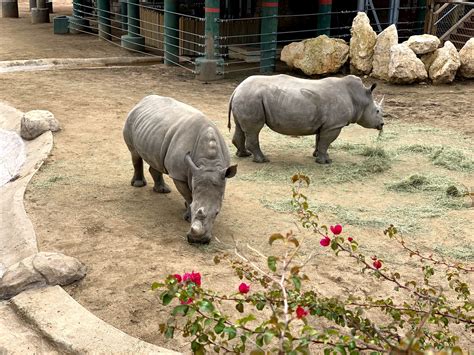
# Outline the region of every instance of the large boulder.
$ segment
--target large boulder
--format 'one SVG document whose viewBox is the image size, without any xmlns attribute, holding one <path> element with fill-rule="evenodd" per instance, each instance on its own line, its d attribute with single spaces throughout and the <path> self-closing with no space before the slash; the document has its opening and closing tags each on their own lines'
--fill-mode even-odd
<svg viewBox="0 0 474 355">
<path fill-rule="evenodd" d="M 459 53 L 455 47 L 450 41 L 446 41 L 443 47 L 436 50 L 433 56 L 434 56 L 428 72 L 429 76 L 432 80 L 434 84 L 439 84 L 450 83 L 454 80 L 456 73 L 459 68 L 461 64 Z"/>
<path fill-rule="evenodd" d="M 376 32 L 372 28 L 368 16 L 363 12 L 359 12 L 353 21 L 351 29 L 350 50 L 350 57 L 351 73 L 356 74 L 369 74 L 372 69 L 372 65 L 374 50 L 377 38 Z"/>
<path fill-rule="evenodd" d="M 390 50 L 392 46 L 398 44 L 398 35 L 397 30 L 395 24 L 388 27 L 378 35 L 374 49 L 373 60 L 373 67 L 372 71 L 371 76 L 377 78 L 377 79 L 388 80 L 388 72 L 390 60 Z"/>
<path fill-rule="evenodd" d="M 302 70 L 307 75 L 323 75 L 338 72 L 347 60 L 349 52 L 349 47 L 345 41 L 341 39 L 334 39 L 324 35 L 314 38 L 305 40 L 301 42 L 294 42 L 284 47 L 281 53 L 281 60 L 285 62 L 291 67 L 295 67 Z"/>
<path fill-rule="evenodd" d="M 37 137 L 47 131 L 57 131 L 60 129 L 59 124 L 52 113 L 48 111 L 44 110 L 34 110 L 24 113 L 21 120 L 21 127 L 20 134 L 22 138 L 27 140 L 31 140 Z"/>
<path fill-rule="evenodd" d="M 15 179 L 18 175 L 21 167 L 25 161 L 26 157 L 24 142 L 16 132 L 12 131 L 7 131 L 0 128 L 0 187 L 4 185 L 10 181 Z"/>
<path fill-rule="evenodd" d="M 411 49 L 412 49 L 415 54 L 420 55 L 429 53 L 434 51 L 438 48 L 440 44 L 440 40 L 436 36 L 428 34 L 424 34 L 422 35 L 416 35 L 412 36 L 404 43 Z"/>
<path fill-rule="evenodd" d="M 465 78 L 474 78 L 474 38 L 470 38 L 459 52 L 460 60 L 461 64 L 460 68 L 458 72 L 459 75 Z"/>
<path fill-rule="evenodd" d="M 41 252 L 34 255 L 30 256 L 7 268 L 0 279 L 0 300 L 10 298 L 25 290 L 50 285 L 66 285 L 83 278 L 86 274 L 86 268 L 81 262 L 74 258 L 58 253 Z"/>
<path fill-rule="evenodd" d="M 390 61 L 389 66 L 388 74 L 390 82 L 400 84 L 408 84 L 427 79 L 428 75 L 423 63 L 409 47 L 404 44 L 398 44 L 391 47 Z"/>
</svg>

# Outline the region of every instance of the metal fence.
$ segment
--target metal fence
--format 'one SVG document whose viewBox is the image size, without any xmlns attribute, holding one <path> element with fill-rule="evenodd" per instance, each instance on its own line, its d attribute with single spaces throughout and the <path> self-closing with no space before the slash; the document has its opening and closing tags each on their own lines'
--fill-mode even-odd
<svg viewBox="0 0 474 355">
<path fill-rule="evenodd" d="M 459 50 L 470 38 L 474 37 L 474 2 L 467 2 L 457 3 L 438 1 L 429 11 L 427 22 L 428 32 L 439 37 L 443 41 L 450 40 Z"/>
<path fill-rule="evenodd" d="M 397 25 L 401 41 L 412 35 L 422 32 L 425 6 L 410 6 L 411 1 L 407 0 L 400 6 L 400 0 L 391 0 L 392 6 L 385 8 L 375 8 L 371 0 L 361 0 L 358 9 L 343 11 L 328 11 L 315 13 L 293 14 L 278 14 L 278 2 L 264 2 L 258 16 L 242 18 L 221 18 L 219 0 L 206 0 L 200 11 L 196 11 L 192 14 L 180 12 L 176 5 L 177 1 L 167 0 L 160 4 L 147 3 L 136 0 L 122 0 L 118 3 L 112 3 L 108 0 L 73 0 L 73 16 L 70 21 L 71 32 L 95 35 L 111 43 L 148 56 L 163 56 L 165 63 L 175 65 L 195 74 L 213 71 L 216 76 L 239 72 L 255 71 L 270 72 L 274 70 L 282 48 L 287 44 L 324 34 L 334 38 L 350 39 L 350 31 L 353 19 L 360 10 L 366 10 L 377 33 L 393 23 Z"/>
</svg>

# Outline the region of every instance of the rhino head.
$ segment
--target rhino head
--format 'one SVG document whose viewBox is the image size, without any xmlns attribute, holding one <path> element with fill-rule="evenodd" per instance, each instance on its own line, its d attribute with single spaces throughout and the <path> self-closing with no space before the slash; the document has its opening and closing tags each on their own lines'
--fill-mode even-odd
<svg viewBox="0 0 474 355">
<path fill-rule="evenodd" d="M 357 121 L 358 124 L 365 128 L 374 128 L 382 131 L 384 125 L 383 112 L 383 98 L 378 102 L 375 101 L 372 95 L 372 93 L 376 86 L 375 82 L 370 88 L 371 89 L 366 89 L 366 94 L 368 98 L 368 103 L 365 108 L 361 116 Z"/>
<path fill-rule="evenodd" d="M 192 176 L 192 202 L 189 207 L 191 227 L 187 235 L 187 239 L 189 243 L 197 243 L 206 244 L 210 242 L 212 228 L 215 220 L 221 209 L 226 183 L 226 179 L 234 177 L 237 171 L 237 165 L 230 166 L 226 168 L 223 168 L 217 164 L 212 164 L 212 162 L 206 159 L 201 160 L 211 164 L 203 164 L 198 167 L 193 161 L 189 153 L 187 153 L 185 159 L 186 163 L 191 170 Z"/>
</svg>

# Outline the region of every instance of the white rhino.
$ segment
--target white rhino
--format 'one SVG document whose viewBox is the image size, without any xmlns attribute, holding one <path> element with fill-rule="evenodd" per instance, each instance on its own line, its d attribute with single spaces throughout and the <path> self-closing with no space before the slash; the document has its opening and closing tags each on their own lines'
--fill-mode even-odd
<svg viewBox="0 0 474 355">
<path fill-rule="evenodd" d="M 129 113 L 123 131 L 124 139 L 131 154 L 134 172 L 131 182 L 132 186 L 139 187 L 146 186 L 146 181 L 143 172 L 143 159 L 150 165 L 149 171 L 155 183 L 154 192 L 167 193 L 171 191 L 165 183 L 162 174 L 168 174 L 172 179 L 177 189 L 185 199 L 187 210 L 183 218 L 191 222 L 191 228 L 187 235 L 189 243 L 209 243 L 213 224 L 222 204 L 227 179 L 236 175 L 237 165 L 230 166 L 230 159 L 228 149 L 222 136 L 215 125 L 199 110 L 171 98 L 154 95 L 150 95 L 141 100 Z"/>
<path fill-rule="evenodd" d="M 326 78 L 318 80 L 302 79 L 286 75 L 263 76 L 257 75 L 245 79 L 234 91 L 229 101 L 228 123 L 229 131 L 231 127 L 230 118 L 233 113 L 235 128 L 232 142 L 237 148 L 237 156 L 242 157 L 253 155 L 253 161 L 260 163 L 269 161 L 260 150 L 259 139 L 259 133 L 265 124 L 274 131 L 286 135 L 316 135 L 316 146 L 313 154 L 316 158 L 316 162 L 323 164 L 332 162 L 327 153 L 328 147 L 339 135 L 343 127 L 352 123 L 356 123 L 366 128 L 374 128 L 382 131 L 384 123 L 382 109 L 382 102 L 376 103 L 371 95 L 376 85 L 366 88 L 359 77 L 349 75 L 342 78 Z"/>
</svg>

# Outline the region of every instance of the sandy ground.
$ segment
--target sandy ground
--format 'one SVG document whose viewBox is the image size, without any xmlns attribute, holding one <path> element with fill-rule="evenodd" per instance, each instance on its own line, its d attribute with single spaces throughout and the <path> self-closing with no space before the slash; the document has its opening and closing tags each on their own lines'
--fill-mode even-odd
<svg viewBox="0 0 474 355">
<path fill-rule="evenodd" d="M 348 234 L 357 238 L 368 255 L 377 254 L 390 267 L 395 268 L 408 278 L 413 272 L 414 263 L 406 258 L 393 243 L 383 237 L 382 229 L 394 220 L 405 224 L 407 241 L 429 253 L 433 250 L 453 260 L 473 262 L 472 207 L 418 215 L 417 210 L 433 208 L 432 195 L 425 193 L 399 193 L 388 191 L 385 185 L 416 173 L 432 175 L 474 188 L 473 171 L 452 171 L 432 164 L 425 155 L 400 153 L 401 147 L 412 144 L 450 147 L 473 159 L 472 138 L 474 134 L 474 82 L 460 82 L 447 86 L 418 85 L 406 87 L 379 83 L 377 95 L 385 95 L 386 109 L 390 116 L 382 146 L 392 153 L 392 170 L 351 181 L 339 182 L 333 177 L 340 176 L 350 164 L 364 164 L 364 158 L 343 148 L 348 143 L 374 146 L 377 132 L 351 126 L 345 129 L 334 148 L 330 150 L 334 163 L 332 167 L 315 165 L 311 153 L 312 138 L 283 137 L 266 130 L 262 136 L 262 146 L 272 163 L 260 166 L 247 159 L 232 158 L 239 166 L 238 176 L 228 183 L 224 207 L 214 227 L 215 240 L 208 246 L 199 247 L 187 244 L 185 237 L 188 225 L 181 217 L 184 207 L 182 199 L 174 188 L 171 194 L 157 195 L 149 186 L 140 189 L 131 187 L 132 165 L 122 137 L 122 128 L 127 112 L 144 96 L 152 93 L 174 97 L 201 110 L 217 123 L 233 153 L 231 136 L 226 127 L 227 101 L 234 88 L 245 77 L 232 78 L 209 84 L 195 81 L 190 73 L 161 65 L 144 67 L 114 68 L 13 73 L 0 75 L 0 98 L 21 110 L 46 109 L 54 113 L 64 129 L 55 135 L 54 152 L 31 183 L 26 196 L 26 207 L 36 229 L 41 251 L 59 251 L 78 258 L 88 266 L 88 276 L 79 283 L 65 288 L 75 299 L 98 316 L 130 334 L 149 342 L 183 351 L 190 349 L 183 339 L 169 341 L 159 334 L 157 325 L 167 318 L 168 310 L 161 306 L 156 294 L 149 292 L 150 284 L 170 274 L 194 270 L 202 273 L 204 285 L 220 291 L 234 292 L 238 281 L 230 269 L 212 264 L 214 256 L 233 249 L 234 240 L 268 252 L 267 237 L 272 233 L 296 230 L 293 217 L 288 212 L 277 212 L 290 196 L 289 177 L 299 168 L 311 176 L 314 185 L 307 192 L 313 201 L 323 206 L 320 219 L 330 225 L 345 220 L 344 227 Z M 21 19 L 0 19 L 0 60 L 61 57 L 95 57 L 131 55 L 122 49 L 85 35 L 52 35 L 52 24 L 31 25 L 24 11 Z M 382 295 L 392 288 L 373 279 L 362 283 L 354 273 L 358 266 L 344 258 L 334 258 L 329 251 L 319 246 L 319 238 L 309 240 L 302 253 L 316 252 L 316 258 L 307 268 L 315 287 L 329 295 L 363 291 Z M 473 348 L 468 336 L 460 332 L 463 346 Z M 361 218 L 368 223 L 357 223 Z"/>
</svg>

